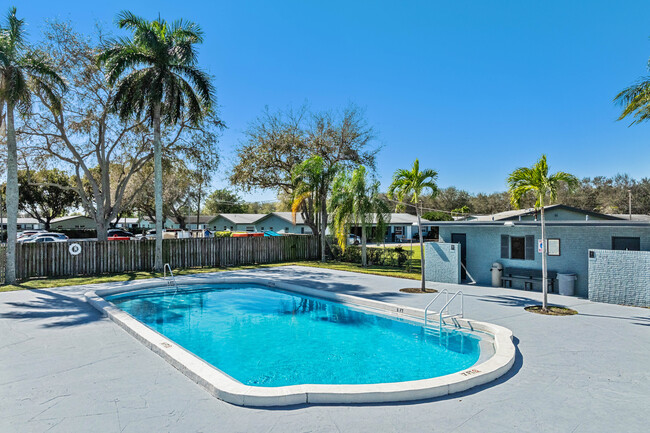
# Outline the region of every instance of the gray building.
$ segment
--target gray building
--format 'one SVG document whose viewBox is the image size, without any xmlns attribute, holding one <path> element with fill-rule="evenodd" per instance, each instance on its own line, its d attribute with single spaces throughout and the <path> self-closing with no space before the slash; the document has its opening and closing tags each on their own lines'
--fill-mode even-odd
<svg viewBox="0 0 650 433">
<path fill-rule="evenodd" d="M 478 284 L 490 286 L 491 282 L 491 267 L 494 262 L 500 262 L 504 267 L 541 269 L 542 254 L 538 251 L 538 241 L 541 237 L 541 223 L 537 221 L 459 221 L 438 223 L 440 242 L 460 244 L 460 262 L 464 265 L 469 276 L 461 268 L 461 279 L 474 279 Z M 546 237 L 548 241 L 548 270 L 560 273 L 573 273 L 577 274 L 576 287 L 576 295 L 587 297 L 589 288 L 589 250 L 619 250 L 650 251 L 650 223 L 615 219 L 592 220 L 547 221 L 546 226 Z M 431 261 L 432 266 L 449 266 L 448 262 L 438 261 L 435 253 L 425 259 Z M 541 285 L 534 287 L 539 290 Z"/>
</svg>

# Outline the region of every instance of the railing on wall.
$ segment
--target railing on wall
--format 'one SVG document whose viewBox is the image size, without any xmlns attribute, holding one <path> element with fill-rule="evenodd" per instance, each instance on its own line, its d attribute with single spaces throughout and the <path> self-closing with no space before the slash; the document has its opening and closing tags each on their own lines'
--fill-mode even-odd
<svg viewBox="0 0 650 433">
<path fill-rule="evenodd" d="M 59 277 L 145 271 L 151 271 L 154 266 L 154 253 L 155 243 L 152 239 L 144 241 L 80 241 L 76 242 L 17 244 L 16 273 L 19 280 L 43 277 Z M 163 263 L 169 263 L 172 268 L 228 267 L 241 265 L 262 264 L 315 259 L 320 258 L 319 237 L 307 235 L 287 235 L 276 237 L 220 238 L 172 239 L 163 241 Z M 4 278 L 4 251 L 0 251 L 0 275 Z M 80 251 L 70 251 L 70 246 L 74 243 L 81 245 Z"/>
</svg>

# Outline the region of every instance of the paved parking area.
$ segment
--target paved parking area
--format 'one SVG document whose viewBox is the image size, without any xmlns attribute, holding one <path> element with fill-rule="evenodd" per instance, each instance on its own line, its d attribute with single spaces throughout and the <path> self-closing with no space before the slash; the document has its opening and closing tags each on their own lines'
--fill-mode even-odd
<svg viewBox="0 0 650 433">
<path fill-rule="evenodd" d="M 508 289 L 464 286 L 466 316 L 508 327 L 513 331 L 518 350 L 516 363 L 507 375 L 488 385 L 438 399 L 408 403 L 380 405 L 301 406 L 277 409 L 241 408 L 217 400 L 84 302 L 82 296 L 88 286 L 0 293 L 0 432 L 334 432 L 626 432 L 647 431 L 647 410 L 650 405 L 650 309 L 592 303 L 583 299 L 549 295 L 550 302 L 576 308 L 580 315 L 567 317 L 546 317 L 525 312 L 522 307 L 540 302 L 541 294 Z M 228 273 L 263 276 L 300 283 L 307 286 L 422 308 L 433 295 L 402 294 L 397 289 L 414 285 L 407 280 L 302 267 L 282 267 Z M 430 285 L 457 290 L 460 286 Z"/>
</svg>

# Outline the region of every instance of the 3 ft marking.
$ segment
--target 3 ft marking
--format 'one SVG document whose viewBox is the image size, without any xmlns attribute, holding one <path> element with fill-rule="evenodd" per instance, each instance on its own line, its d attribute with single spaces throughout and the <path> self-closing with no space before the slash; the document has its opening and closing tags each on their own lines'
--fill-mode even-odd
<svg viewBox="0 0 650 433">
<path fill-rule="evenodd" d="M 403 308 L 396 308 L 396 311 L 399 313 L 403 313 Z"/>
</svg>

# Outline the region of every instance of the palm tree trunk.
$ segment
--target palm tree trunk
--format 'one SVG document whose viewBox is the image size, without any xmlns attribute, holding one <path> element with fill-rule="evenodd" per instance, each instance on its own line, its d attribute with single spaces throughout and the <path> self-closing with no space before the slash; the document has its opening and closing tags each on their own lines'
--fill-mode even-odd
<svg viewBox="0 0 650 433">
<path fill-rule="evenodd" d="M 16 282 L 16 247 L 17 227 L 18 205 L 18 187 L 17 164 L 17 148 L 14 124 L 14 107 L 12 103 L 7 102 L 6 125 L 7 149 L 8 153 L 7 158 L 7 174 L 6 197 L 7 219 L 7 242 L 6 261 L 5 284 L 13 284 Z"/>
<path fill-rule="evenodd" d="M 154 108 L 154 116 L 153 120 L 154 134 L 154 164 L 155 210 L 156 228 L 155 251 L 155 271 L 160 272 L 163 270 L 163 192 L 162 166 L 161 131 L 161 121 L 160 117 L 161 103 L 157 102 Z"/>
<path fill-rule="evenodd" d="M 422 230 L 420 211 L 419 205 L 416 202 L 416 213 L 418 221 L 418 232 L 419 230 L 418 236 L 420 245 L 421 259 L 421 291 L 424 292 L 426 291 L 425 278 L 425 261 L 423 241 Z"/>
<path fill-rule="evenodd" d="M 542 249 L 543 247 L 542 256 L 542 281 L 543 301 L 542 308 L 545 312 L 547 309 L 547 293 L 548 289 L 547 270 L 547 252 L 545 236 L 545 223 L 544 208 L 542 203 L 541 214 L 541 227 Z"/>
<path fill-rule="evenodd" d="M 326 207 L 326 198 L 321 198 L 322 201 L 321 206 L 321 225 L 320 229 L 321 247 L 321 261 L 324 262 L 326 261 L 326 231 L 328 215 Z"/>
<path fill-rule="evenodd" d="M 362 238 L 362 266 L 365 267 L 367 266 L 367 259 L 366 238 L 366 234 L 365 225 L 362 224 L 361 228 Z"/>
</svg>

